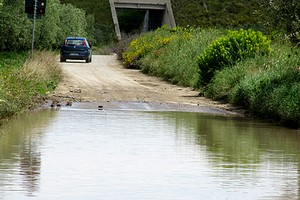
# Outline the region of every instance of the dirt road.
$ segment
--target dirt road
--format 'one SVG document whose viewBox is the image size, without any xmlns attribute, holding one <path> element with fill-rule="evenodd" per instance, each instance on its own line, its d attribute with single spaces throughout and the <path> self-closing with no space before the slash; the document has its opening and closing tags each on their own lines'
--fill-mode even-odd
<svg viewBox="0 0 300 200">
<path fill-rule="evenodd" d="M 96 103 L 107 106 L 121 106 L 116 104 L 117 102 L 128 108 L 137 107 L 138 103 L 150 105 L 157 110 L 157 107 L 169 108 L 176 110 L 181 110 L 180 108 L 187 110 L 193 110 L 198 111 L 199 109 L 204 111 L 209 110 L 228 113 L 233 109 L 228 105 L 221 104 L 199 96 L 197 91 L 194 91 L 190 88 L 176 86 L 163 81 L 159 78 L 143 74 L 139 70 L 125 69 L 114 55 L 106 56 L 98 55 L 94 55 L 92 63 L 86 63 L 83 61 L 68 61 L 62 64 L 64 75 L 63 81 L 61 82 L 52 96 L 64 102 L 70 101 L 81 102 L 85 102 L 85 106 L 89 103 Z"/>
</svg>

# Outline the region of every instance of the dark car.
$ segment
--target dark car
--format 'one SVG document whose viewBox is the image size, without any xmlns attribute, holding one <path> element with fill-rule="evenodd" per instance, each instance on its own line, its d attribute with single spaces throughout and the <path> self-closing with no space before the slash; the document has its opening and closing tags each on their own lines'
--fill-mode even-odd
<svg viewBox="0 0 300 200">
<path fill-rule="evenodd" d="M 88 43 L 87 39 L 82 37 L 67 37 L 64 42 L 64 43 L 61 48 L 60 59 L 61 62 L 66 62 L 67 59 L 74 60 L 84 60 L 88 63 L 92 61 L 92 52 L 91 47 Z"/>
</svg>

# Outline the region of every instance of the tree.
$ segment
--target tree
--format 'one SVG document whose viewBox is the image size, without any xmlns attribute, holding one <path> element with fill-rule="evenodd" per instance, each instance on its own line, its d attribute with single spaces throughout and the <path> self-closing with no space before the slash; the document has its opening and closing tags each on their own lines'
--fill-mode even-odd
<svg viewBox="0 0 300 200">
<path fill-rule="evenodd" d="M 16 1 L 11 1 L 5 0 L 0 8 L 0 17 L 1 15 L 0 22 L 0 50 L 13 50 L 28 49 L 30 46 L 30 40 L 31 32 L 30 30 L 31 24 L 27 17 L 24 13 L 24 9 L 20 1 L 14 0 Z"/>
<path fill-rule="evenodd" d="M 262 3 L 263 9 L 267 10 L 268 14 L 266 19 L 265 24 L 271 31 L 280 31 L 280 32 L 285 34 L 293 41 L 299 43 L 300 39 L 299 30 L 300 32 L 300 1 L 298 0 L 288 0 L 290 1 L 282 0 L 264 0 Z"/>
<path fill-rule="evenodd" d="M 80 36 L 89 37 L 89 40 L 93 41 L 93 37 L 91 32 L 86 30 L 88 26 L 92 30 L 93 20 L 90 16 L 88 19 L 84 11 L 70 4 L 61 4 L 59 0 L 52 0 L 47 2 L 47 10 L 45 15 L 36 21 L 36 29 L 35 48 L 41 48 L 45 49 L 58 48 L 66 36 Z M 32 29 L 32 20 L 28 19 L 27 14 L 24 13 L 24 7 L 25 5 L 23 0 L 0 0 L 0 3 L 4 3 L 0 7 L 0 50 L 12 51 L 27 50 L 31 47 Z"/>
</svg>

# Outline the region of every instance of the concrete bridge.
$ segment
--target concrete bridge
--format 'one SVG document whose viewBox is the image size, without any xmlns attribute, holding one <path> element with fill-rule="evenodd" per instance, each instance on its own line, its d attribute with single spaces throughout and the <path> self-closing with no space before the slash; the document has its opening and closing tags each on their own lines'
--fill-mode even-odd
<svg viewBox="0 0 300 200">
<path fill-rule="evenodd" d="M 170 27 L 175 27 L 176 25 L 171 5 L 171 0 L 110 0 L 110 3 L 113 21 L 115 28 L 116 34 L 119 40 L 121 40 L 121 35 L 120 28 L 118 20 L 117 11 L 117 9 L 131 9 L 146 10 L 146 12 L 143 29 L 145 31 L 153 30 L 165 24 L 169 26 Z"/>
</svg>

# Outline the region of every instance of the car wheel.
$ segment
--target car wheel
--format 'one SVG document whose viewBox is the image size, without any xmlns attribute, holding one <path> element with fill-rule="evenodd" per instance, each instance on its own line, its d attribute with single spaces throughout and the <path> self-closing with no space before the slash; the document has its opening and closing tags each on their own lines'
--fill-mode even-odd
<svg viewBox="0 0 300 200">
<path fill-rule="evenodd" d="M 66 59 L 64 57 L 60 57 L 60 62 L 66 62 Z"/>
<path fill-rule="evenodd" d="M 92 60 L 91 56 L 90 58 L 89 56 L 86 60 L 86 63 L 90 63 Z"/>
</svg>

